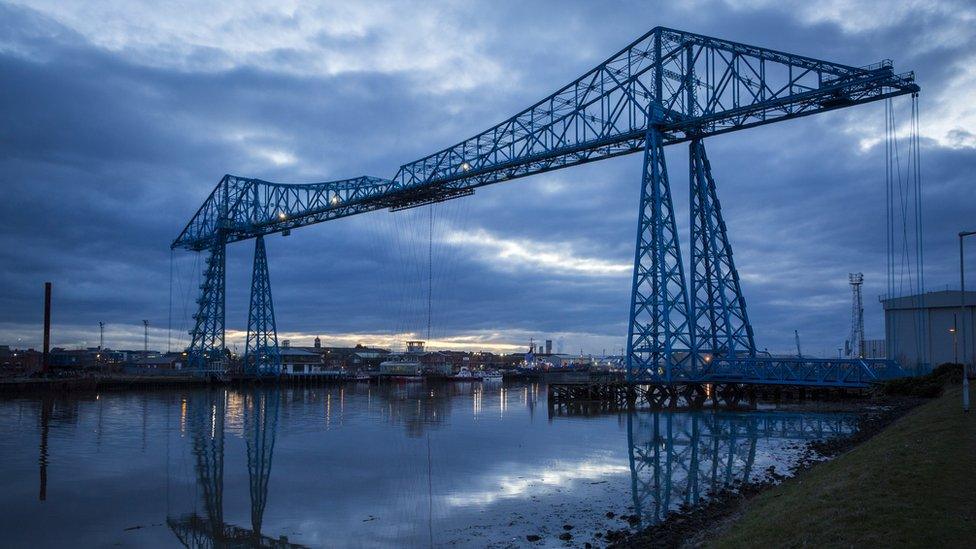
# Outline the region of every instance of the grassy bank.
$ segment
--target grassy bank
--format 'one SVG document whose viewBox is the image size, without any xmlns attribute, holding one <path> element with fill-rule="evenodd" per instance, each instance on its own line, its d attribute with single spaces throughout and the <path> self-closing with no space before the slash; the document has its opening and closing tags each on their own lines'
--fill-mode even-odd
<svg viewBox="0 0 976 549">
<path fill-rule="evenodd" d="M 976 547 L 976 409 L 965 415 L 961 410 L 961 390 L 957 385 L 938 398 L 917 408 L 868 441 L 832 461 L 821 464 L 749 501 L 726 528 L 705 544 L 712 547 L 897 546 L 938 547 Z"/>
</svg>

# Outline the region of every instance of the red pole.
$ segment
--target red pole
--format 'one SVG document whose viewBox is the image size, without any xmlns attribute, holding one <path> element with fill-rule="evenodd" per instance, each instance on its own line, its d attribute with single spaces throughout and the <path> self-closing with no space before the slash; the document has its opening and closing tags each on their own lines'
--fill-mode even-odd
<svg viewBox="0 0 976 549">
<path fill-rule="evenodd" d="M 51 317 L 51 296 L 52 282 L 45 282 L 45 294 L 44 317 L 43 347 L 42 364 L 42 372 L 47 372 L 49 368 L 50 329 Z"/>
</svg>

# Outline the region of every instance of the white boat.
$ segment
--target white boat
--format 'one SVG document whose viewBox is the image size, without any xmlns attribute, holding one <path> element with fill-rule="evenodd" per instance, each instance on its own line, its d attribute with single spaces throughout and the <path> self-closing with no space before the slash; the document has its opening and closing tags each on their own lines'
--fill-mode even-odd
<svg viewBox="0 0 976 549">
<path fill-rule="evenodd" d="M 458 381 L 477 381 L 483 378 L 480 376 L 474 373 L 467 367 L 461 367 L 458 373 L 450 377 L 451 380 Z"/>
<path fill-rule="evenodd" d="M 482 374 L 481 378 L 483 382 L 503 382 L 503 377 L 502 373 L 495 371 L 487 371 Z"/>
</svg>

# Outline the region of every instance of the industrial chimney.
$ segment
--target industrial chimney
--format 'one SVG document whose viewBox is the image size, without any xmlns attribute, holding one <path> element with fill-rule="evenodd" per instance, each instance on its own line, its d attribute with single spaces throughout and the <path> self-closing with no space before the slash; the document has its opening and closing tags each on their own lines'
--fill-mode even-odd
<svg viewBox="0 0 976 549">
<path fill-rule="evenodd" d="M 43 333 L 42 365 L 42 372 L 47 372 L 49 368 L 50 334 L 51 314 L 51 300 L 52 282 L 45 282 L 44 324 Z"/>
</svg>

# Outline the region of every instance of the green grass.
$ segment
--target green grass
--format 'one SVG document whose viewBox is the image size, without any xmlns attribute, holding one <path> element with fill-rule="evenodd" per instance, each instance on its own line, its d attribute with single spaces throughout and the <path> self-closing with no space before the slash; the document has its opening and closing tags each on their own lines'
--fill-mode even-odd
<svg viewBox="0 0 976 549">
<path fill-rule="evenodd" d="M 946 390 L 944 395 L 915 409 L 869 440 L 832 461 L 821 464 L 750 501 L 736 521 L 706 545 L 714 547 L 928 547 L 940 549 L 976 546 L 976 407 L 967 414 L 962 414 L 960 386 Z"/>
</svg>

